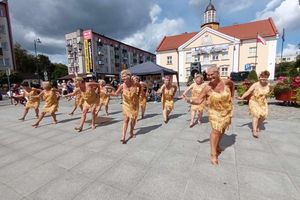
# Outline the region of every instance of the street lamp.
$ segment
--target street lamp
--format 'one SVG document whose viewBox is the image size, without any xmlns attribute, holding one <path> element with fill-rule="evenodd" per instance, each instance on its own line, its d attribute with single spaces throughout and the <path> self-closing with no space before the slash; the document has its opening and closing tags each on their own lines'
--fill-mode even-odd
<svg viewBox="0 0 300 200">
<path fill-rule="evenodd" d="M 39 66 L 37 62 L 37 46 L 38 42 L 40 45 L 42 43 L 40 39 L 38 38 L 34 40 L 34 44 L 35 56 L 36 59 L 35 62 L 37 70 L 38 79 L 39 85 L 40 83 L 39 68 Z"/>
</svg>

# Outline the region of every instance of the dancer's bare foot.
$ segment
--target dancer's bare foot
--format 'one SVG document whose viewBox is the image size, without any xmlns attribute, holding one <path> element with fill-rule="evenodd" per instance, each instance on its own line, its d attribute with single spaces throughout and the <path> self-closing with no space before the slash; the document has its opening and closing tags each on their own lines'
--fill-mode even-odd
<svg viewBox="0 0 300 200">
<path fill-rule="evenodd" d="M 211 154 L 211 158 L 210 158 L 212 166 L 213 165 L 218 165 L 218 159 L 217 155 Z"/>
<path fill-rule="evenodd" d="M 32 123 L 32 127 L 37 128 L 39 124 L 37 123 L 33 124 Z"/>
<path fill-rule="evenodd" d="M 54 119 L 53 124 L 57 124 L 58 122 L 59 121 L 55 120 Z"/>
<path fill-rule="evenodd" d="M 190 129 L 191 128 L 194 126 L 194 122 L 191 122 L 189 125 Z"/>
<path fill-rule="evenodd" d="M 69 113 L 70 117 L 71 116 L 75 113 L 71 112 L 73 113 Z"/>
<path fill-rule="evenodd" d="M 81 132 L 83 128 L 81 127 L 76 127 L 74 128 L 77 132 Z"/>
<path fill-rule="evenodd" d="M 217 147 L 217 155 L 219 155 L 225 150 L 221 148 L 222 147 Z"/>
<path fill-rule="evenodd" d="M 92 130 L 96 129 L 96 126 L 95 125 L 91 125 Z"/>
<path fill-rule="evenodd" d="M 132 138 L 136 138 L 136 134 L 135 134 L 132 132 L 134 131 L 130 132 L 130 137 Z"/>
<path fill-rule="evenodd" d="M 254 130 L 252 131 L 252 135 L 255 139 L 256 138 L 260 137 L 258 136 L 258 132 Z"/>
<path fill-rule="evenodd" d="M 199 126 L 203 123 L 201 122 L 203 121 L 199 120 L 197 122 Z"/>
<path fill-rule="evenodd" d="M 126 144 L 126 140 L 125 139 L 121 139 L 120 141 L 122 144 Z"/>
<path fill-rule="evenodd" d="M 23 121 L 26 119 L 23 117 L 21 118 L 17 119 Z"/>
</svg>

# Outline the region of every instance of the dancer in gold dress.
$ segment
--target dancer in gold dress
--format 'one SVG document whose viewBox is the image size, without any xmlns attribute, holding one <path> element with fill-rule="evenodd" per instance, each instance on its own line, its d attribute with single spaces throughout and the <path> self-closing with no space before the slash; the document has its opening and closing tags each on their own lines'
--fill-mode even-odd
<svg viewBox="0 0 300 200">
<path fill-rule="evenodd" d="M 29 87 L 29 86 L 28 82 L 24 82 L 22 85 L 23 89 L 24 89 L 24 93 L 22 95 L 18 95 L 24 97 L 24 98 L 27 97 L 28 99 L 27 103 L 26 103 L 23 115 L 19 120 L 25 120 L 25 118 L 30 108 L 32 108 L 36 111 L 35 112 L 37 119 L 39 116 L 39 112 L 40 98 L 34 96 L 37 96 L 41 90 L 33 87 Z"/>
<path fill-rule="evenodd" d="M 72 96 L 75 96 L 74 108 L 73 109 L 69 115 L 73 115 L 76 109 L 79 107 L 82 112 L 83 108 L 83 104 L 84 102 L 82 95 L 82 94 L 80 87 L 81 83 L 82 85 L 83 79 L 81 77 L 77 77 L 74 79 L 75 87 L 75 88 L 73 92 L 63 96 L 66 98 L 68 98 Z"/>
<path fill-rule="evenodd" d="M 146 83 L 140 80 L 140 77 L 136 76 L 134 76 L 134 79 L 132 80 L 136 81 L 134 82 L 138 84 L 142 87 L 141 88 L 139 99 L 139 107 L 141 111 L 141 119 L 143 119 L 145 114 L 146 107 L 147 101 L 147 95 L 148 87 Z"/>
<path fill-rule="evenodd" d="M 96 114 L 97 116 L 100 111 L 103 105 L 105 108 L 105 112 L 107 117 L 109 115 L 108 112 L 108 106 L 110 99 L 110 92 L 108 92 L 113 90 L 113 87 L 106 86 L 106 82 L 104 80 L 100 80 L 98 81 L 100 86 L 100 87 L 99 91 L 100 89 L 100 94 L 99 105 L 96 112 Z"/>
<path fill-rule="evenodd" d="M 211 163 L 214 165 L 218 164 L 218 156 L 222 151 L 219 145 L 222 138 L 224 134 L 226 129 L 228 128 L 231 123 L 232 114 L 233 110 L 232 100 L 234 93 L 234 83 L 230 80 L 221 80 L 220 78 L 219 71 L 217 67 L 210 67 L 207 72 L 207 78 L 209 79 L 209 83 L 205 85 L 198 98 L 194 99 L 184 96 L 185 100 L 189 103 L 197 105 L 201 104 L 205 99 L 207 99 L 209 118 L 211 124 L 212 130 L 210 136 L 211 158 Z"/>
<path fill-rule="evenodd" d="M 36 123 L 35 122 L 32 126 L 36 128 L 47 113 L 51 114 L 53 121 L 54 124 L 57 124 L 57 121 L 55 112 L 57 112 L 58 108 L 59 99 L 60 95 L 57 89 L 56 88 L 52 88 L 51 84 L 48 82 L 43 82 L 43 89 L 40 94 L 36 96 L 32 96 L 32 98 L 38 98 L 42 97 L 43 98 L 45 102 L 44 109 L 40 115 Z"/>
<path fill-rule="evenodd" d="M 194 83 L 192 84 L 184 91 L 183 96 L 187 96 L 186 95 L 190 90 L 192 94 L 192 99 L 197 99 L 205 85 L 204 83 L 203 85 L 203 76 L 200 74 L 196 73 L 194 76 Z M 205 101 L 204 101 L 199 105 L 192 105 L 191 108 L 191 115 L 190 128 L 193 127 L 194 123 L 195 114 L 199 115 L 198 116 L 198 124 L 201 125 L 201 123 L 204 107 L 205 109 Z"/>
<path fill-rule="evenodd" d="M 84 102 L 83 104 L 83 108 L 80 123 L 78 127 L 75 127 L 75 131 L 76 130 L 79 132 L 81 132 L 86 119 L 86 116 L 89 110 L 91 111 L 91 128 L 94 129 L 96 128 L 95 124 L 96 116 L 96 109 L 99 103 L 99 96 L 96 92 L 98 89 L 99 91 L 99 84 L 95 82 L 86 82 L 82 81 L 79 86 L 82 94 L 82 97 Z"/>
<path fill-rule="evenodd" d="M 268 108 L 267 97 L 270 93 L 270 86 L 268 82 L 268 79 L 270 74 L 267 70 L 262 72 L 261 73 L 259 77 L 259 81 L 253 84 L 252 85 L 241 97 L 238 97 L 239 101 L 245 98 L 250 95 L 251 95 L 249 102 L 249 106 L 250 114 L 252 117 L 252 131 L 253 137 L 257 138 L 259 137 L 260 127 L 266 118 L 268 114 Z"/>
<path fill-rule="evenodd" d="M 122 134 L 122 139 L 120 140 L 122 144 L 126 144 L 126 134 L 128 126 L 129 120 L 130 122 L 130 138 L 134 138 L 135 136 L 134 132 L 134 128 L 136 124 L 139 108 L 139 99 L 141 88 L 140 84 L 138 83 L 134 83 L 134 82 L 131 76 L 131 72 L 127 70 L 123 70 L 122 72 L 121 70 L 121 77 L 123 82 L 119 87 L 116 92 L 114 92 L 110 95 L 116 96 L 120 94 L 122 91 L 123 95 L 122 101 L 123 111 L 123 117 L 124 115 Z"/>
<path fill-rule="evenodd" d="M 170 114 L 171 112 L 174 108 L 174 97 L 176 93 L 177 89 L 177 87 L 176 86 L 172 84 L 172 81 L 170 76 L 165 76 L 164 79 L 164 83 L 161 88 L 157 91 L 157 94 L 161 94 L 162 96 L 162 100 L 163 114 L 163 118 L 165 123 L 168 123 Z"/>
</svg>

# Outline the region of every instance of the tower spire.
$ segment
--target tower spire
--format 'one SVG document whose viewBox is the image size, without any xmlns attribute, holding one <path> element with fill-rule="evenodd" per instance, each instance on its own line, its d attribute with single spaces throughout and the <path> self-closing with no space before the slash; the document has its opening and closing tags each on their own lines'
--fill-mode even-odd
<svg viewBox="0 0 300 200">
<path fill-rule="evenodd" d="M 204 11 L 204 16 L 203 25 L 202 23 L 201 28 L 208 27 L 209 27 L 216 30 L 217 29 L 219 28 L 219 22 L 217 20 L 216 10 L 214 6 L 211 2 L 211 0 L 210 0 L 208 6 L 207 5 L 205 12 Z"/>
</svg>

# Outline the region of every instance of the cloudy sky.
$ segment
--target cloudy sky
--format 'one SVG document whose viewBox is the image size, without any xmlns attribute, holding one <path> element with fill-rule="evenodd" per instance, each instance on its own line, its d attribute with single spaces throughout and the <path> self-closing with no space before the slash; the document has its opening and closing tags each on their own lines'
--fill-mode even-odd
<svg viewBox="0 0 300 200">
<path fill-rule="evenodd" d="M 154 52 L 156 47 L 165 35 L 173 35 L 185 32 L 189 32 L 198 31 L 203 19 L 203 13 L 210 0 L 89 0 L 85 1 L 81 0 L 9 0 L 10 13 L 11 17 L 14 41 L 19 43 L 30 52 L 34 52 L 34 39 L 39 38 L 43 42 L 38 47 L 38 52 L 48 55 L 53 62 L 59 62 L 66 63 L 65 46 L 64 35 L 79 28 L 85 29 L 89 29 L 107 36 L 113 38 L 149 51 Z M 284 27 L 286 31 L 286 39 L 284 47 L 284 54 L 292 53 L 296 51 L 300 42 L 300 9 L 299 0 L 212 0 L 217 12 L 219 22 L 221 26 L 226 26 L 238 23 L 243 23 L 272 17 L 280 33 Z M 278 40 L 278 52 L 280 52 L 281 40 Z"/>
</svg>

